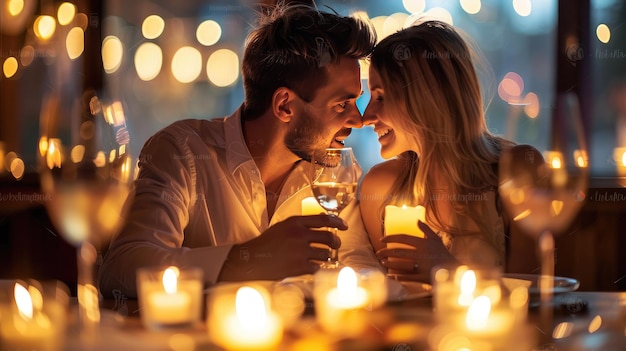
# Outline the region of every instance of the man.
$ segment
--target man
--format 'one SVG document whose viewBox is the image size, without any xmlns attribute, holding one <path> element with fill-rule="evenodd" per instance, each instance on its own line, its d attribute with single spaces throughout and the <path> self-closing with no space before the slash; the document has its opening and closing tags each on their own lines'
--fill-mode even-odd
<svg viewBox="0 0 626 351">
<path fill-rule="evenodd" d="M 363 126 L 355 102 L 361 93 L 359 58 L 369 55 L 375 43 L 375 34 L 366 24 L 356 19 L 318 11 L 312 7 L 279 5 L 259 21 L 259 26 L 247 38 L 242 67 L 246 98 L 240 109 L 230 116 L 222 119 L 179 121 L 160 131 L 147 141 L 142 151 L 139 174 L 127 224 L 120 234 L 111 244 L 100 269 L 100 284 L 102 293 L 109 296 L 113 290 L 121 290 L 126 296 L 136 296 L 135 277 L 137 268 L 149 266 L 194 266 L 203 268 L 206 285 L 224 281 L 268 279 L 273 280 L 314 272 L 328 256 L 328 250 L 310 245 L 316 243 L 338 248 L 342 242 L 323 227 L 338 227 L 343 244 L 339 259 L 353 266 L 378 264 L 362 225 L 358 207 L 352 204 L 342 212 L 342 219 L 326 215 L 301 216 L 301 200 L 311 195 L 308 172 L 309 156 L 328 147 L 341 147 L 353 128 Z"/>
</svg>

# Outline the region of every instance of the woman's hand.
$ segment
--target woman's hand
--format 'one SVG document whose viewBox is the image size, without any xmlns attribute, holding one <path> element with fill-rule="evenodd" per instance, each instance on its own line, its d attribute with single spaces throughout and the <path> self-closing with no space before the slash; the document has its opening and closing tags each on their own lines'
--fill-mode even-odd
<svg viewBox="0 0 626 351">
<path fill-rule="evenodd" d="M 430 282 L 430 276 L 432 268 L 438 265 L 447 264 L 458 264 L 457 260 L 451 255 L 442 242 L 441 238 L 425 223 L 418 221 L 418 225 L 426 237 L 422 238 L 404 234 L 384 236 L 381 240 L 384 244 L 395 243 L 408 245 L 408 248 L 383 248 L 377 251 L 377 256 L 383 266 L 387 268 L 389 274 L 395 275 L 398 280 L 407 280 L 425 282 Z"/>
</svg>

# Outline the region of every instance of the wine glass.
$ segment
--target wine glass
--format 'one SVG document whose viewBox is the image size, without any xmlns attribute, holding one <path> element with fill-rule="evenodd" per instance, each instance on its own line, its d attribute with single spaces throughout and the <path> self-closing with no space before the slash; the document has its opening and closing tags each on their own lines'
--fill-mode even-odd
<svg viewBox="0 0 626 351">
<path fill-rule="evenodd" d="M 312 156 L 311 161 L 312 167 L 311 186 L 314 196 L 317 201 L 330 215 L 339 216 L 340 212 L 354 199 L 357 186 L 357 169 L 354 156 L 351 148 L 347 147 L 345 148 L 328 148 L 322 153 Z M 327 262 L 322 265 L 323 268 L 336 268 L 339 266 L 338 257 L 338 251 L 335 249 L 330 249 L 330 254 Z M 337 228 L 334 228 L 334 235 L 337 235 Z"/>
<path fill-rule="evenodd" d="M 541 125 L 540 117 L 532 121 L 519 114 L 523 106 L 512 106 L 509 130 L 513 133 L 507 137 L 515 141 L 515 131 L 524 128 L 525 135 L 534 137 L 527 145 L 508 146 L 503 149 L 499 165 L 500 186 L 499 190 L 503 204 L 516 226 L 523 232 L 536 240 L 541 264 L 541 276 L 539 280 L 540 305 L 546 314 L 551 314 L 547 306 L 553 295 L 554 269 L 554 235 L 562 234 L 570 225 L 583 204 L 588 185 L 589 163 L 584 130 L 582 123 L 577 96 L 573 93 L 560 93 L 556 99 L 556 106 L 551 120 L 545 121 L 547 125 Z"/>
<path fill-rule="evenodd" d="M 45 94 L 40 119 L 39 163 L 42 192 L 47 195 L 46 207 L 52 223 L 59 230 L 62 237 L 77 248 L 79 323 L 83 335 L 93 336 L 100 321 L 99 294 L 95 281 L 96 265 L 100 249 L 104 249 L 110 239 L 119 229 L 125 214 L 125 203 L 129 197 L 130 186 L 134 178 L 135 163 L 130 154 L 129 137 L 122 102 L 103 102 L 94 90 L 81 91 L 80 84 L 60 85 Z"/>
</svg>

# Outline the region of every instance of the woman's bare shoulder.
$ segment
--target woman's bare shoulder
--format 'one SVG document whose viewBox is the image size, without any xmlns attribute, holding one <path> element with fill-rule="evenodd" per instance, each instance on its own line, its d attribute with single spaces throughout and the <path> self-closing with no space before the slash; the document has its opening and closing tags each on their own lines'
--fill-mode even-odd
<svg viewBox="0 0 626 351">
<path fill-rule="evenodd" d="M 398 159 L 392 159 L 380 163 L 373 166 L 367 173 L 364 178 L 364 182 L 391 182 L 398 177 L 402 170 L 402 160 Z"/>
</svg>

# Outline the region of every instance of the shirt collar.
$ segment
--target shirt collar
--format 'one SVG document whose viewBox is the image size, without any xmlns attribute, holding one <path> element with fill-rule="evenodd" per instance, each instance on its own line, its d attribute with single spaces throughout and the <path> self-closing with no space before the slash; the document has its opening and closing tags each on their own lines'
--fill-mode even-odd
<svg viewBox="0 0 626 351">
<path fill-rule="evenodd" d="M 224 119 L 226 159 L 228 170 L 232 173 L 240 166 L 246 162 L 253 161 L 244 139 L 243 134 L 241 116 L 241 107 L 231 115 Z"/>
</svg>

